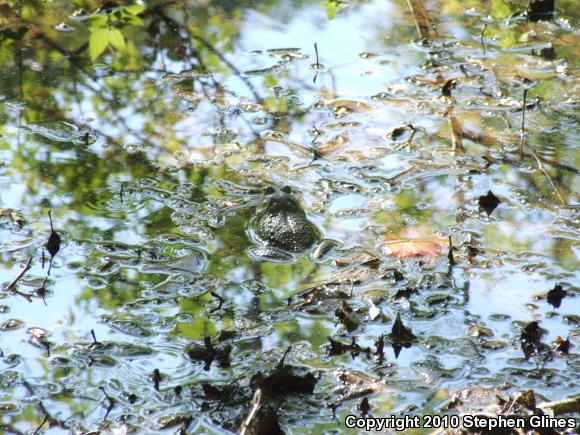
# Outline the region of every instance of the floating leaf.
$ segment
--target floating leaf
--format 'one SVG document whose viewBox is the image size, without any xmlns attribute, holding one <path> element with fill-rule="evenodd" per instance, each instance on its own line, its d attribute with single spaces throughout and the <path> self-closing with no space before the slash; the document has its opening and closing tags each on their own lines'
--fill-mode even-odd
<svg viewBox="0 0 580 435">
<path fill-rule="evenodd" d="M 369 397 L 364 397 L 361 402 L 359 406 L 359 408 L 361 412 L 363 417 L 365 417 L 369 412 L 371 408 L 368 398 Z"/>
<path fill-rule="evenodd" d="M 411 141 L 416 132 L 416 130 L 414 126 L 410 124 L 399 126 L 392 129 L 386 134 L 391 140 L 396 141 Z"/>
<path fill-rule="evenodd" d="M 339 380 L 342 383 L 341 396 L 340 402 L 348 400 L 352 398 L 357 397 L 376 392 L 385 388 L 385 384 L 379 378 L 375 378 L 366 374 L 352 370 L 338 369 L 333 372 L 333 373 Z"/>
<path fill-rule="evenodd" d="M 555 341 L 557 345 L 556 350 L 556 351 L 560 352 L 564 354 L 569 354 L 570 342 L 569 338 L 565 340 L 560 336 L 557 336 L 556 340 Z"/>
<path fill-rule="evenodd" d="M 540 345 L 540 340 L 543 333 L 537 321 L 532 321 L 525 326 L 520 336 L 520 340 L 523 351 L 526 359 L 535 354 L 539 351 Z"/>
<path fill-rule="evenodd" d="M 160 383 L 162 379 L 159 369 L 155 368 L 152 375 L 152 379 L 154 383 L 154 387 L 156 391 L 160 391 Z"/>
<path fill-rule="evenodd" d="M 446 82 L 442 88 L 442 95 L 445 96 L 450 97 L 451 95 L 451 91 L 456 87 L 457 83 L 456 79 L 451 79 Z"/>
<path fill-rule="evenodd" d="M 357 113 L 370 111 L 373 107 L 368 104 L 358 101 L 343 99 L 338 99 L 330 101 L 329 106 L 333 109 L 336 116 L 340 116 L 344 115 L 348 113 L 356 112 Z"/>
<path fill-rule="evenodd" d="M 355 331 L 361 323 L 359 319 L 355 315 L 353 310 L 346 301 L 343 301 L 341 307 L 335 311 L 335 315 L 339 320 L 346 328 L 350 332 Z"/>
<path fill-rule="evenodd" d="M 438 243 L 433 241 L 417 239 L 409 239 L 411 240 L 406 240 L 387 242 L 383 245 L 383 250 L 386 255 L 402 258 L 421 257 L 419 256 L 433 257 L 441 255 L 443 251 L 443 247 Z"/>
<path fill-rule="evenodd" d="M 390 336 L 393 341 L 397 343 L 408 343 L 416 340 L 417 337 L 413 334 L 410 328 L 405 327 L 402 321 L 399 313 L 397 313 L 397 317 L 393 325 L 392 330 Z"/>
<path fill-rule="evenodd" d="M 487 194 L 479 197 L 478 201 L 479 205 L 480 213 L 482 210 L 486 212 L 488 216 L 494 211 L 501 202 L 493 193 L 490 189 Z"/>
<path fill-rule="evenodd" d="M 556 308 L 559 308 L 561 304 L 563 298 L 566 297 L 567 293 L 562 287 L 561 285 L 556 285 L 553 289 L 548 292 L 547 297 L 547 301 L 548 303 Z"/>
<path fill-rule="evenodd" d="M 267 396 L 277 396 L 291 394 L 313 394 L 315 385 L 317 380 L 313 374 L 309 372 L 303 375 L 297 373 L 299 369 L 292 366 L 282 364 L 277 366 L 270 374 L 264 377 L 260 371 L 251 378 L 250 384 L 262 389 Z"/>
<path fill-rule="evenodd" d="M 232 349 L 230 345 L 226 345 L 218 347 L 214 347 L 210 337 L 205 337 L 203 346 L 196 343 L 187 346 L 185 350 L 189 358 L 193 361 L 202 361 L 205 363 L 204 370 L 209 370 L 214 360 L 217 360 L 220 367 L 222 368 L 226 368 L 230 366 L 230 354 Z"/>
<path fill-rule="evenodd" d="M 367 356 L 371 352 L 370 348 L 362 348 L 356 343 L 356 339 L 353 337 L 350 344 L 345 344 L 338 341 L 334 340 L 330 337 L 327 337 L 330 343 L 329 356 L 341 355 L 349 351 L 353 357 L 361 353 L 367 353 Z"/>
<path fill-rule="evenodd" d="M 51 228 L 51 233 L 45 247 L 51 256 L 50 260 L 50 264 L 48 273 L 49 275 L 52 266 L 52 262 L 55 255 L 59 252 L 60 248 L 61 240 L 59 234 L 54 231 L 51 213 L 51 211 L 48 212 Z"/>
</svg>

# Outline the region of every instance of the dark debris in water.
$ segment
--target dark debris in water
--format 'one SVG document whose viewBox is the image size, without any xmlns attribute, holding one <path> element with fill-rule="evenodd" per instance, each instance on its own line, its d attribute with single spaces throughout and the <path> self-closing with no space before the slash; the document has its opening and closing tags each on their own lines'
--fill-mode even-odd
<svg viewBox="0 0 580 435">
<path fill-rule="evenodd" d="M 553 289 L 548 292 L 547 297 L 547 302 L 555 308 L 559 308 L 561 305 L 563 299 L 567 296 L 567 292 L 563 289 L 561 285 L 555 285 Z"/>
<path fill-rule="evenodd" d="M 488 217 L 494 211 L 501 202 L 500 199 L 496 197 L 490 189 L 486 195 L 479 196 L 478 202 L 480 211 L 485 211 Z"/>
<path fill-rule="evenodd" d="M 400 313 L 397 313 L 396 319 L 392 327 L 390 338 L 396 343 L 400 344 L 404 344 L 412 342 L 416 340 L 417 338 L 412 332 L 410 328 L 406 327 L 403 323 L 401 319 Z"/>
<path fill-rule="evenodd" d="M 271 397 L 280 396 L 285 396 L 295 394 L 302 394 L 309 395 L 313 394 L 317 379 L 314 374 L 305 369 L 300 368 L 287 365 L 280 365 L 266 375 L 259 372 L 252 377 L 251 384 L 263 390 L 266 395 Z"/>
<path fill-rule="evenodd" d="M 345 344 L 338 341 L 331 338 L 332 337 L 327 337 L 330 343 L 329 356 L 341 355 L 348 352 L 354 357 L 355 357 L 362 353 L 369 355 L 371 352 L 371 348 L 363 348 L 356 343 L 356 339 L 353 337 L 350 344 Z"/>
<path fill-rule="evenodd" d="M 50 276 L 50 271 L 52 267 L 52 263 L 54 258 L 60 249 L 61 242 L 61 238 L 59 234 L 54 230 L 51 212 L 49 209 L 48 214 L 50 222 L 51 232 L 48 240 L 45 246 L 46 250 L 50 253 L 50 263 L 48 273 Z"/>
<path fill-rule="evenodd" d="M 204 362 L 204 370 L 208 371 L 215 360 L 221 368 L 228 368 L 230 365 L 230 356 L 232 349 L 231 345 L 227 344 L 216 346 L 213 345 L 210 337 L 205 337 L 204 340 L 203 345 L 196 343 L 190 344 L 185 350 L 188 357 L 193 361 L 200 361 Z"/>
</svg>

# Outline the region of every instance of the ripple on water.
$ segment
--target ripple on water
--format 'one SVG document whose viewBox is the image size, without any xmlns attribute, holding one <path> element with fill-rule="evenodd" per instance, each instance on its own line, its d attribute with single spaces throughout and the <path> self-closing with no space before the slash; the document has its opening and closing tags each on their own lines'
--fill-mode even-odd
<svg viewBox="0 0 580 435">
<path fill-rule="evenodd" d="M 122 183 L 114 188 L 98 188 L 86 193 L 82 199 L 82 203 L 89 208 L 98 212 L 102 215 L 107 217 L 122 218 L 127 215 L 143 208 L 145 204 L 145 200 L 139 190 L 127 186 Z"/>
</svg>

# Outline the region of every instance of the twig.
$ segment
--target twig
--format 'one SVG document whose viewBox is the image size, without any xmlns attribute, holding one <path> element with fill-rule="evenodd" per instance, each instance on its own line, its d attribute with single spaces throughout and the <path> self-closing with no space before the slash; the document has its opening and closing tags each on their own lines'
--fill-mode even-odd
<svg viewBox="0 0 580 435">
<path fill-rule="evenodd" d="M 19 273 L 10 283 L 7 288 L 8 290 L 12 290 L 25 273 L 29 270 L 31 266 L 32 259 L 33 258 L 29 257 L 26 262 L 23 269 L 19 272 Z"/>
<path fill-rule="evenodd" d="M 292 344 L 291 346 L 290 344 L 284 353 L 282 357 L 277 366 L 279 367 L 283 367 L 284 366 L 284 362 L 286 357 L 292 348 Z"/>
<path fill-rule="evenodd" d="M 562 206 L 566 207 L 567 205 L 566 201 L 564 199 L 557 188 L 551 177 L 546 170 L 543 165 L 541 161 L 534 151 L 531 152 L 531 153 L 533 157 L 534 157 L 538 164 L 539 169 L 542 171 L 547 178 L 559 199 L 562 205 Z"/>
<path fill-rule="evenodd" d="M 430 38 L 430 24 L 428 15 L 426 10 L 421 0 L 407 0 L 408 5 L 413 15 L 416 25 L 418 31 L 421 38 L 426 40 Z"/>
<path fill-rule="evenodd" d="M 257 103 L 262 104 L 264 100 L 262 98 L 257 92 L 255 88 L 248 78 L 242 75 L 241 71 L 232 63 L 218 50 L 208 41 L 204 38 L 198 35 L 192 35 L 192 38 L 196 39 L 203 45 L 211 51 L 231 69 L 244 83 L 253 95 Z"/>
<path fill-rule="evenodd" d="M 262 389 L 258 388 L 255 393 L 252 402 L 253 405 L 251 410 L 246 419 L 242 424 L 240 428 L 240 435 L 247 435 L 248 431 L 250 425 L 257 414 L 261 406 L 263 398 L 262 393 Z"/>
<path fill-rule="evenodd" d="M 318 50 L 317 43 L 314 43 L 315 52 L 316 58 L 316 62 L 315 66 L 317 69 L 320 65 L 319 60 L 319 55 Z"/>
<path fill-rule="evenodd" d="M 1 433 L 7 433 L 19 435 L 24 435 L 24 432 L 22 432 L 12 426 L 3 424 L 0 424 L 0 431 L 5 431 Z"/>
<path fill-rule="evenodd" d="M 34 435 L 38 434 L 42 427 L 48 420 L 48 415 L 45 415 L 44 418 L 40 424 L 33 433 L 33 435 Z"/>
<path fill-rule="evenodd" d="M 93 344 L 97 344 L 99 343 L 96 337 L 96 335 L 94 329 L 91 329 L 90 332 L 93 339 Z"/>
<path fill-rule="evenodd" d="M 524 90 L 523 99 L 522 118 L 521 122 L 520 141 L 519 151 L 520 153 L 520 160 L 522 160 L 524 155 L 524 143 L 525 125 L 525 121 L 526 103 L 528 90 L 526 87 Z"/>
<path fill-rule="evenodd" d="M 313 79 L 313 83 L 316 83 L 317 78 L 320 67 L 321 66 L 319 62 L 319 55 L 318 50 L 317 43 L 314 43 L 314 46 L 316 58 L 316 63 L 314 64 L 314 68 L 316 71 L 315 75 Z"/>
<path fill-rule="evenodd" d="M 486 53 L 486 50 L 484 40 L 483 41 L 485 31 L 486 31 L 488 25 L 487 22 L 484 26 L 482 31 L 480 35 L 480 40 L 482 47 L 483 51 L 483 55 L 487 54 Z"/>
<path fill-rule="evenodd" d="M 62 429 L 69 429 L 68 425 L 63 421 L 59 419 L 54 418 L 48 411 L 44 405 L 42 401 L 38 401 L 36 404 L 38 408 L 42 413 L 46 420 L 50 426 L 57 426 Z M 34 390 L 27 380 L 25 380 L 21 383 L 32 397 L 35 394 Z"/>
<path fill-rule="evenodd" d="M 454 259 L 453 250 L 452 238 L 450 234 L 448 237 L 449 241 L 449 250 L 448 252 L 449 266 L 452 267 L 456 264 Z"/>
<path fill-rule="evenodd" d="M 562 400 L 550 402 L 545 402 L 538 405 L 538 408 L 549 409 L 554 416 L 563 414 L 580 413 L 580 395 L 574 397 L 568 398 Z"/>
<path fill-rule="evenodd" d="M 462 139 L 462 126 L 454 115 L 453 112 L 453 107 L 450 107 L 447 113 L 448 121 L 452 133 L 451 137 L 452 141 L 452 149 L 457 151 L 464 152 L 465 150 Z"/>
<path fill-rule="evenodd" d="M 101 386 L 99 388 L 102 392 L 106 398 L 109 402 L 109 404 L 107 408 L 106 413 L 103 419 L 104 420 L 106 420 L 112 409 L 114 408 L 115 404 L 115 399 L 114 399 L 107 394 L 105 388 Z"/>
<path fill-rule="evenodd" d="M 212 290 L 210 293 L 213 297 L 214 297 L 218 299 L 219 303 L 217 307 L 210 310 L 209 312 L 212 313 L 219 310 L 222 306 L 225 300 L 225 299 Z"/>
</svg>

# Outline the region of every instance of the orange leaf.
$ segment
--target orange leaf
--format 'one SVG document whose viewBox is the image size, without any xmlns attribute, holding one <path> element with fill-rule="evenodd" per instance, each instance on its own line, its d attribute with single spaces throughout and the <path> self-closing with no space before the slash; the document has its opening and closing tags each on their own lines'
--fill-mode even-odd
<svg viewBox="0 0 580 435">
<path fill-rule="evenodd" d="M 424 256 L 431 257 L 438 256 L 443 253 L 443 247 L 438 243 L 433 241 L 416 239 L 409 239 L 407 240 L 403 240 L 387 242 L 383 245 L 383 250 L 386 255 L 394 256 L 400 258 L 407 258 Z"/>
</svg>

